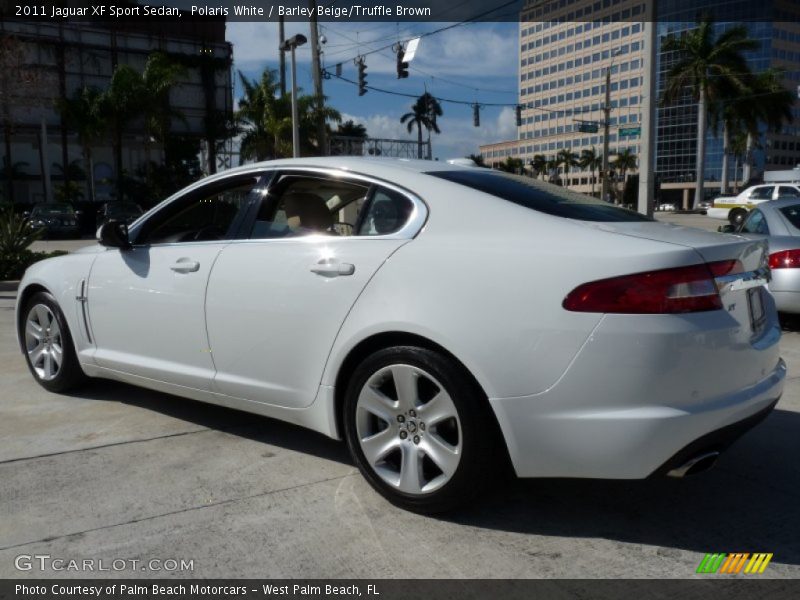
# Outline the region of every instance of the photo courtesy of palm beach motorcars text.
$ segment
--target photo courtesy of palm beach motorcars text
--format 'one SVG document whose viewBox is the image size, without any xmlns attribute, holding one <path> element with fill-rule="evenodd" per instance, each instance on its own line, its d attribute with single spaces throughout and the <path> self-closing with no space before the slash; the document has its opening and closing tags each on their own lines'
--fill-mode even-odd
<svg viewBox="0 0 800 600">
<path fill-rule="evenodd" d="M 459 600 L 800 599 L 800 111 L 800 0 L 0 0 L 0 600 Z"/>
</svg>

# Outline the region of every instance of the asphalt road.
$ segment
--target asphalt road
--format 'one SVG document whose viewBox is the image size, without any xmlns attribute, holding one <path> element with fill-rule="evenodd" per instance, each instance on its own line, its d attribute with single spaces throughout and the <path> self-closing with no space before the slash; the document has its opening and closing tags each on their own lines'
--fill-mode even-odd
<svg viewBox="0 0 800 600">
<path fill-rule="evenodd" d="M 0 292 L 0 577 L 82 576 L 86 573 L 15 570 L 16 556 L 44 554 L 65 559 L 193 560 L 193 571 L 164 573 L 129 569 L 95 576 L 154 576 L 306 578 L 493 578 L 588 577 L 611 578 L 691 578 L 706 552 L 772 552 L 775 556 L 762 577 L 800 578 L 800 434 L 800 325 L 790 322 L 780 345 L 790 371 L 786 391 L 774 414 L 730 449 L 711 472 L 688 479 L 623 482 L 548 479 L 511 482 L 493 491 L 478 504 L 446 518 L 423 517 L 398 510 L 377 496 L 355 471 L 342 444 L 281 422 L 110 382 L 97 381 L 70 397 L 48 393 L 34 383 L 15 344 L 13 325 L 14 291 Z M 680 218 L 689 224 L 702 217 Z"/>
</svg>

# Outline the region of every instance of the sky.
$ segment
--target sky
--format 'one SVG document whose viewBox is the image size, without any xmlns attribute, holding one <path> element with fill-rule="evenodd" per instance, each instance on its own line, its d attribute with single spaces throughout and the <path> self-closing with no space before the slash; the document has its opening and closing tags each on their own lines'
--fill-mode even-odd
<svg viewBox="0 0 800 600">
<path fill-rule="evenodd" d="M 442 102 L 443 115 L 438 121 L 442 134 L 432 136 L 433 155 L 441 160 L 477 154 L 479 144 L 516 139 L 515 112 L 513 107 L 518 99 L 518 23 L 469 23 L 421 39 L 407 79 L 397 80 L 395 57 L 389 49 L 366 56 L 368 85 L 417 96 L 427 91 L 438 98 L 508 106 L 482 106 L 480 128 L 473 127 L 472 106 Z M 450 25 L 432 22 L 378 23 L 320 23 L 320 34 L 328 40 L 323 46 L 323 65 L 333 72 L 336 63 L 343 62 L 343 77 L 357 81 L 357 72 L 352 60 L 358 54 Z M 355 85 L 332 78 L 323 81 L 324 94 L 328 97 L 328 103 L 342 113 L 343 120 L 351 119 L 366 126 L 369 137 L 417 140 L 416 129 L 409 133 L 399 117 L 410 110 L 415 99 L 385 94 L 372 89 L 360 98 Z M 229 22 L 227 26 L 227 39 L 234 45 L 234 69 L 252 78 L 258 77 L 265 68 L 278 69 L 278 25 L 274 22 Z M 303 93 L 312 93 L 310 42 L 297 50 L 297 82 Z M 286 22 L 286 38 L 300 32 L 310 39 L 308 22 Z M 241 87 L 236 76 L 234 99 L 241 97 Z M 287 54 L 287 82 L 289 78 L 289 58 Z"/>
</svg>

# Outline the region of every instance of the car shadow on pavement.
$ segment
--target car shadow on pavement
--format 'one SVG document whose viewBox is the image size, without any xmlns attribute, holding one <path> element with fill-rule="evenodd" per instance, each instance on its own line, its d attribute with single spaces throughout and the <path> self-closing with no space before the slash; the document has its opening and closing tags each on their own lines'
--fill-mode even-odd
<svg viewBox="0 0 800 600">
<path fill-rule="evenodd" d="M 631 481 L 560 479 L 519 480 L 511 482 L 474 507 L 465 509 L 448 520 L 478 527 L 514 532 L 570 537 L 599 538 L 662 547 L 699 552 L 772 552 L 775 562 L 797 565 L 800 561 L 800 413 L 777 409 L 761 424 L 736 442 L 710 471 L 684 479 L 663 478 Z"/>
<path fill-rule="evenodd" d="M 114 381 L 101 379 L 93 379 L 85 386 L 70 395 L 84 399 L 117 402 L 153 411 L 200 426 L 276 446 L 347 464 L 351 463 L 345 444 L 308 429 L 266 417 L 229 408 L 183 398 Z"/>
</svg>

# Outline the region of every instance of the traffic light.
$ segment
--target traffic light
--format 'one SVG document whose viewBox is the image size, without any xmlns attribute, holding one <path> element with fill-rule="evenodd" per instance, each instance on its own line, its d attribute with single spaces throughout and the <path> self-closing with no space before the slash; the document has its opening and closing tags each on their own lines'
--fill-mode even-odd
<svg viewBox="0 0 800 600">
<path fill-rule="evenodd" d="M 480 113 L 479 115 L 480 106 L 476 103 L 477 104 L 473 104 L 473 123 L 474 127 L 479 127 L 480 125 Z"/>
<path fill-rule="evenodd" d="M 518 127 L 522 126 L 522 106 L 517 104 L 516 109 L 516 126 Z"/>
<path fill-rule="evenodd" d="M 367 91 L 366 87 L 367 83 L 366 78 L 366 65 L 363 58 L 359 58 L 357 62 L 358 72 L 358 85 L 359 89 L 358 94 L 359 96 L 363 96 Z"/>
<path fill-rule="evenodd" d="M 397 78 L 400 79 L 407 78 L 409 75 L 408 71 L 409 63 L 403 61 L 405 53 L 402 46 L 398 45 L 396 57 L 397 65 L 396 64 L 397 72 Z"/>
</svg>

